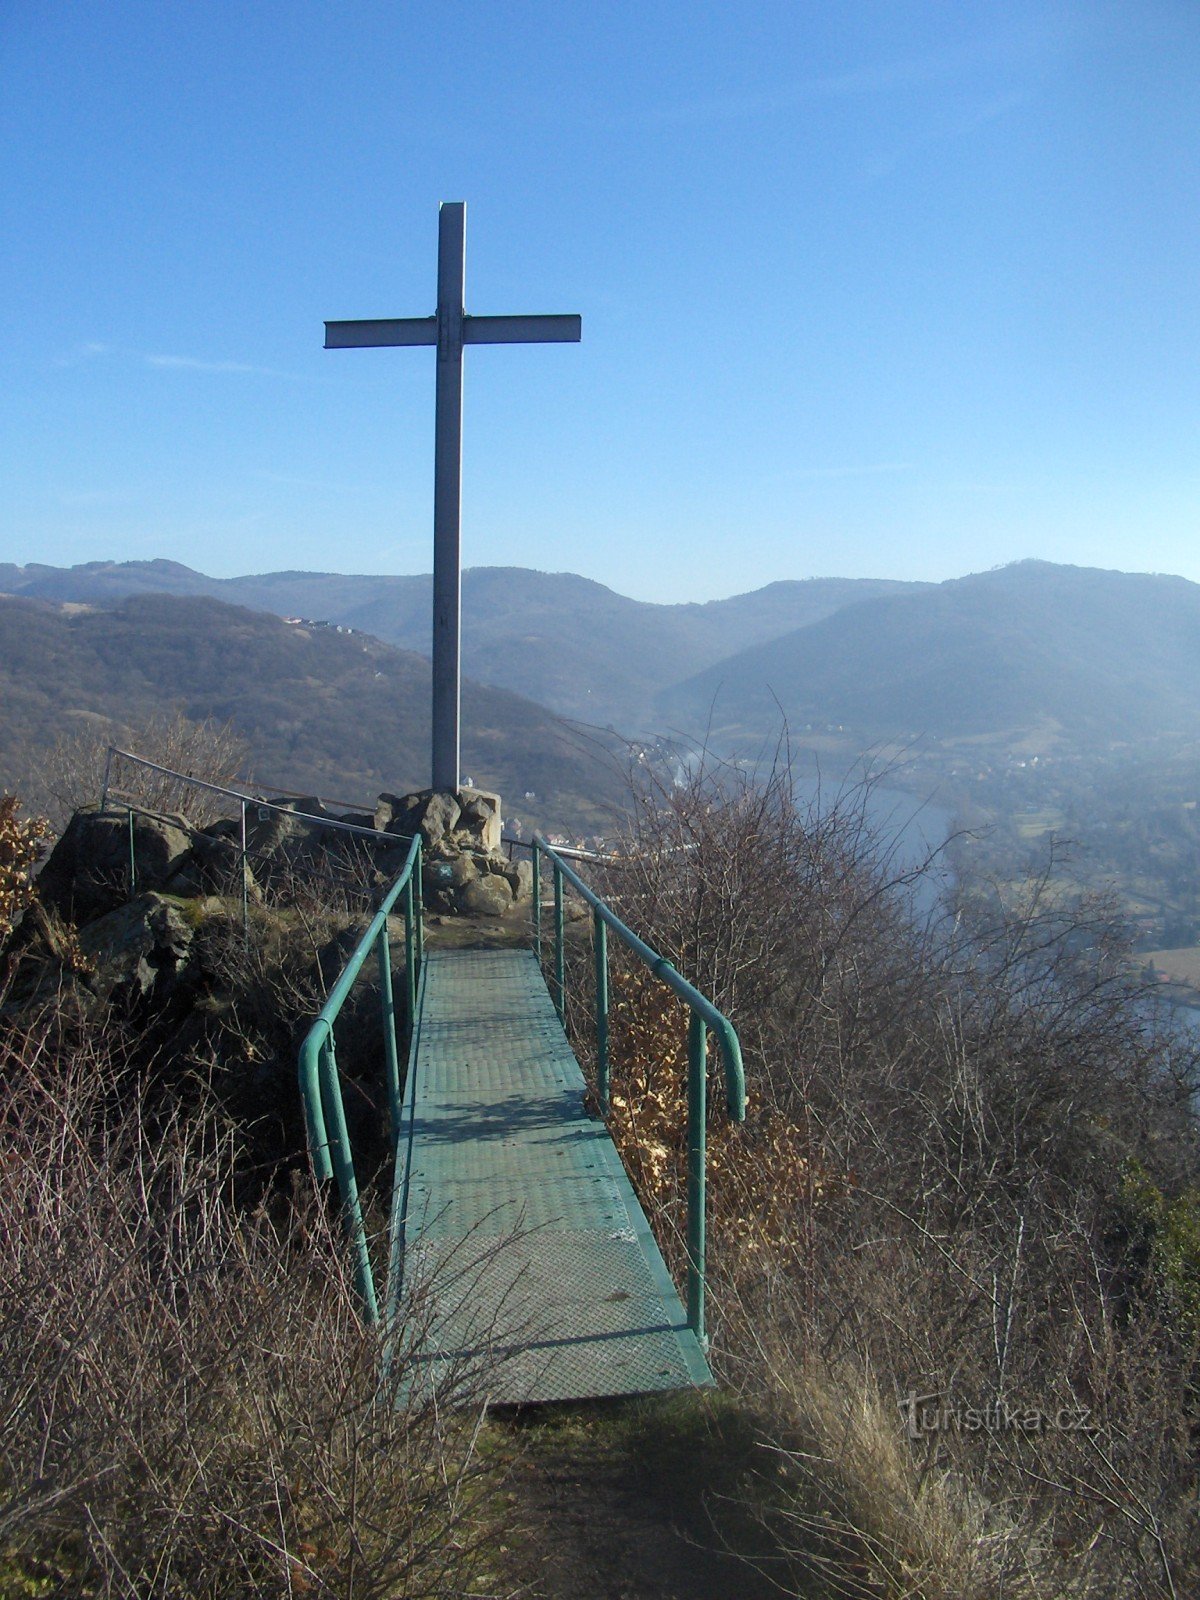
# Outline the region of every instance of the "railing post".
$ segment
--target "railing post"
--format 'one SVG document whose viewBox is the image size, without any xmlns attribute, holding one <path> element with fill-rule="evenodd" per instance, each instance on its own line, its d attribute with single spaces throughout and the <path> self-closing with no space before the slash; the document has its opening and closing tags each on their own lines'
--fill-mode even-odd
<svg viewBox="0 0 1200 1600">
<path fill-rule="evenodd" d="M 136 868 L 135 845 L 134 812 L 131 805 L 128 809 L 128 834 L 129 856 L 130 898 L 132 899 L 136 892 Z"/>
<path fill-rule="evenodd" d="M 409 1028 L 413 1027 L 415 1023 L 417 984 L 417 929 L 415 924 L 413 883 L 410 876 L 404 891 L 406 988 Z"/>
<path fill-rule="evenodd" d="M 378 1324 L 379 1313 L 366 1231 L 360 1203 L 333 1040 L 333 1023 L 365 962 L 374 950 L 380 965 L 380 990 L 390 1108 L 397 1126 L 403 1110 L 388 916 L 401 895 L 405 894 L 406 950 L 413 982 L 420 968 L 422 899 L 419 878 L 414 886 L 411 875 L 420 870 L 421 848 L 419 837 L 411 841 L 403 872 L 394 880 L 304 1039 L 299 1055 L 298 1070 L 314 1172 L 318 1182 L 336 1176 L 341 1202 L 341 1216 L 349 1250 L 353 1257 L 355 1284 L 366 1324 Z"/>
<path fill-rule="evenodd" d="M 393 1140 L 398 1134 L 401 1116 L 401 1092 L 389 936 L 385 916 L 377 941 L 385 1062 Z M 406 906 L 406 948 L 411 975 L 411 904 Z M 407 897 L 411 902 L 411 891 Z"/>
<path fill-rule="evenodd" d="M 564 936 L 563 876 L 559 862 L 555 857 L 553 866 L 555 941 L 555 1004 L 560 1021 L 565 1022 L 565 959 Z"/>
<path fill-rule="evenodd" d="M 241 888 L 243 925 L 244 937 L 248 937 L 248 876 L 246 802 L 243 798 L 240 807 Z"/>
<path fill-rule="evenodd" d="M 593 931 L 596 996 L 595 1009 L 596 1021 L 597 1083 L 600 1114 L 607 1117 L 609 1110 L 609 1051 L 608 1030 L 609 984 L 606 923 L 599 910 L 593 909 Z"/>
<path fill-rule="evenodd" d="M 323 1069 L 321 1077 L 322 1098 L 330 1152 L 340 1191 L 343 1226 L 354 1260 L 356 1289 L 363 1307 L 364 1320 L 371 1326 L 378 1325 L 379 1314 L 369 1253 L 338 1077 L 333 1036 L 330 1032 L 322 1049 L 321 1060 Z"/>
<path fill-rule="evenodd" d="M 316 1180 L 319 1184 L 331 1180 L 334 1176 L 329 1154 L 329 1144 L 324 1115 L 321 1083 L 323 1042 L 318 1043 L 317 1030 L 313 1030 L 306 1039 L 300 1053 L 299 1062 L 299 1084 L 305 1116 L 309 1148 Z"/>
<path fill-rule="evenodd" d="M 533 936 L 535 958 L 540 969 L 542 960 L 541 933 L 540 849 L 535 839 L 532 849 L 532 888 Z"/>
<path fill-rule="evenodd" d="M 707 1030 L 703 1020 L 695 1011 L 690 1013 L 688 1035 L 687 1202 L 687 1247 L 688 1261 L 687 1310 L 688 1324 L 703 1346 L 707 1344 L 705 1328 L 706 1208 L 706 1080 Z"/>
<path fill-rule="evenodd" d="M 416 970 L 419 971 L 424 962 L 424 913 L 423 890 L 423 842 L 420 833 L 416 835 L 414 864 L 410 882 L 415 881 L 416 951 Z M 410 1024 L 415 1014 L 415 1009 L 410 1014 Z M 415 998 L 415 974 L 413 994 Z"/>
</svg>

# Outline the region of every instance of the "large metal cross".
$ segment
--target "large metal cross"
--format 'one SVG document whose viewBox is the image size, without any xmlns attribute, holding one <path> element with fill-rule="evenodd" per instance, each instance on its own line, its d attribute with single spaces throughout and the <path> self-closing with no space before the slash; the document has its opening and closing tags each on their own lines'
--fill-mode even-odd
<svg viewBox="0 0 1200 1600">
<path fill-rule="evenodd" d="M 577 315 L 471 316 L 464 311 L 465 249 L 465 203 L 457 202 L 440 205 L 439 226 L 437 312 L 431 317 L 326 322 L 325 349 L 436 344 L 435 454 L 432 673 L 432 785 L 437 791 L 458 789 L 460 753 L 461 481 L 462 387 L 464 345 L 529 342 L 579 342 L 582 319 Z"/>
</svg>

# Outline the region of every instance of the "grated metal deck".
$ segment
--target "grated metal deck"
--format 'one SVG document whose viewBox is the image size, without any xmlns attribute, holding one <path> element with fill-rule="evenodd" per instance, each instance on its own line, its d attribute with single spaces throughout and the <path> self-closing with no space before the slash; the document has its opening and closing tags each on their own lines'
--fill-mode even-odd
<svg viewBox="0 0 1200 1600">
<path fill-rule="evenodd" d="M 427 953 L 398 1145 L 391 1282 L 396 1325 L 417 1356 L 424 1382 L 449 1395 L 464 1381 L 503 1404 L 634 1394 L 711 1384 L 711 1374 L 605 1125 L 585 1114 L 583 1080 L 532 952 L 512 950 L 432 950 Z"/>
</svg>

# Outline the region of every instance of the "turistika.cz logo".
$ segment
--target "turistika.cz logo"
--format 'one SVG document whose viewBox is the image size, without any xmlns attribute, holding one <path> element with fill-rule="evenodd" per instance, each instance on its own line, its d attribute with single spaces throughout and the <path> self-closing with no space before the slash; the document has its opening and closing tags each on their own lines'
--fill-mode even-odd
<svg viewBox="0 0 1200 1600">
<path fill-rule="evenodd" d="M 1050 1411 L 1037 1407 L 1013 1405 L 1003 1400 L 993 1401 L 982 1407 L 961 1404 L 938 1392 L 920 1393 L 911 1390 L 899 1400 L 907 1438 L 914 1440 L 937 1432 L 982 1433 L 1014 1433 L 1026 1435 L 1039 1435 L 1051 1432 L 1097 1432 L 1089 1406 L 1063 1406 Z"/>
</svg>

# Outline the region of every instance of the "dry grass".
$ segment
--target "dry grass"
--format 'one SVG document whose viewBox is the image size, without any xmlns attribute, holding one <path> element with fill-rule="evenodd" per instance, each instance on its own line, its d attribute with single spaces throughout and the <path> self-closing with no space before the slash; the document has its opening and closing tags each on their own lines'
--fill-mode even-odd
<svg viewBox="0 0 1200 1600">
<path fill-rule="evenodd" d="M 999 1593 L 1020 1600 L 1039 1592 L 1022 1581 L 1021 1564 L 1011 1562 L 1009 1544 L 1017 1531 L 990 1517 L 965 1480 L 951 1471 L 924 1472 L 897 1425 L 895 1400 L 884 1394 L 870 1366 L 844 1361 L 836 1367 L 791 1351 L 768 1366 L 769 1380 L 792 1442 L 778 1448 L 789 1474 L 790 1490 L 775 1518 L 784 1541 L 807 1554 L 806 1564 L 833 1596 L 918 1595 L 935 1600 L 986 1600 Z"/>
<path fill-rule="evenodd" d="M 439 1596 L 467 1592 L 478 1561 L 472 1518 L 478 1470 L 470 1410 L 449 1417 L 406 1396 L 406 1368 L 398 1361 L 381 1390 L 377 1338 L 363 1328 L 338 1266 L 342 1253 L 325 1215 L 295 1199 L 241 1215 L 232 1202 L 237 1140 L 196 1093 L 188 1114 L 163 1108 L 91 1038 L 66 1055 L 44 1031 L 6 1036 L 0 1055 L 0 1107 L 4 1180 L 0 1188 L 0 1574 L 5 1594 L 125 1597 Z"/>
</svg>

